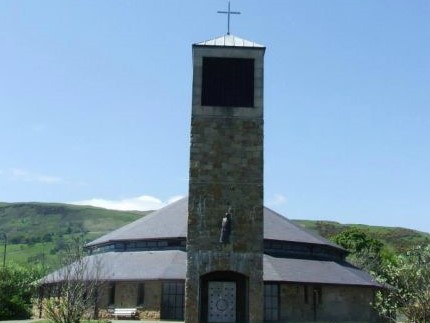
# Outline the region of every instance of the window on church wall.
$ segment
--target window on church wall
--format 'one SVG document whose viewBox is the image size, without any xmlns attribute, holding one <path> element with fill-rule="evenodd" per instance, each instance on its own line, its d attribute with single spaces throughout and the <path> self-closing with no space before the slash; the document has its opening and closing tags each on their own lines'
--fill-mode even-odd
<svg viewBox="0 0 430 323">
<path fill-rule="evenodd" d="M 157 246 L 157 242 L 155 241 L 148 241 L 147 244 L 148 247 L 151 248 L 155 248 Z"/>
<path fill-rule="evenodd" d="M 283 245 L 283 249 L 292 252 L 298 253 L 309 254 L 310 252 L 310 247 L 305 245 L 298 244 L 284 243 Z"/>
<path fill-rule="evenodd" d="M 115 246 L 114 244 L 115 251 L 125 251 L 125 244 L 123 243 L 115 243 Z"/>
<path fill-rule="evenodd" d="M 273 249 L 282 249 L 282 243 L 278 242 L 273 242 L 271 246 Z"/>
<path fill-rule="evenodd" d="M 168 242 L 168 246 L 171 247 L 180 247 L 184 245 L 182 243 L 186 241 L 184 240 L 169 240 Z"/>
<path fill-rule="evenodd" d="M 138 241 L 140 240 L 132 241 L 128 241 L 124 243 L 114 243 L 116 244 L 111 246 L 113 246 L 115 251 L 133 251 L 152 250 L 175 249 L 179 249 L 183 250 L 186 244 L 186 239 L 167 239 L 165 240 L 160 240 Z M 98 252 L 104 252 L 104 249 L 98 248 Z M 111 249 L 106 249 L 107 252 Z"/>
<path fill-rule="evenodd" d="M 305 304 L 309 304 L 309 301 L 308 286 L 306 285 L 303 286 L 304 298 L 304 302 Z"/>
<path fill-rule="evenodd" d="M 314 286 L 313 289 L 313 294 L 314 304 L 318 305 L 321 304 L 322 304 L 322 287 L 320 286 Z"/>
<path fill-rule="evenodd" d="M 55 297 L 57 296 L 56 291 L 55 285 L 48 285 L 45 290 L 44 293 L 46 293 L 47 298 Z"/>
<path fill-rule="evenodd" d="M 84 289 L 82 296 L 82 300 L 86 302 L 87 301 L 88 301 L 90 294 L 89 296 L 88 286 L 85 286 Z"/>
<path fill-rule="evenodd" d="M 235 58 L 203 57 L 202 80 L 202 84 L 201 105 L 206 106 L 237 107 L 254 107 L 254 59 Z"/>
<path fill-rule="evenodd" d="M 115 249 L 115 245 L 113 244 L 107 244 L 109 245 L 104 245 L 99 247 L 95 247 L 90 250 L 91 255 L 92 254 L 95 254 L 107 252 L 112 251 Z"/>
<path fill-rule="evenodd" d="M 115 303 L 115 291 L 116 289 L 115 282 L 111 282 L 109 285 L 109 289 L 108 294 L 109 298 L 108 299 L 108 305 L 114 305 Z"/>
<path fill-rule="evenodd" d="M 311 248 L 310 246 L 282 241 L 270 240 L 264 240 L 264 249 L 265 253 L 273 254 L 279 256 L 287 257 L 288 256 L 311 256 Z"/>
<path fill-rule="evenodd" d="M 126 248 L 129 252 L 130 251 L 138 250 L 137 242 L 128 242 L 126 246 Z"/>
<path fill-rule="evenodd" d="M 275 284 L 274 283 L 270 284 L 264 284 L 264 317 L 265 321 L 278 321 L 279 319 L 279 284 Z"/>
<path fill-rule="evenodd" d="M 161 319 L 182 320 L 184 319 L 184 297 L 185 289 L 184 282 L 164 282 L 162 288 L 162 293 L 161 314 L 160 312 Z"/>
<path fill-rule="evenodd" d="M 138 285 L 137 296 L 137 300 L 136 304 L 139 305 L 144 305 L 145 295 L 145 284 L 143 283 L 139 283 Z"/>
<path fill-rule="evenodd" d="M 314 255 L 322 257 L 333 256 L 333 252 L 329 251 L 331 250 L 327 248 L 322 246 L 315 246 L 313 249 L 313 253 Z"/>
<path fill-rule="evenodd" d="M 312 304 L 317 305 L 322 304 L 322 287 L 317 285 L 316 286 L 308 285 L 304 285 L 303 288 L 304 302 L 305 304 L 309 304 L 311 299 L 312 300 Z"/>
<path fill-rule="evenodd" d="M 166 241 L 158 241 L 157 243 L 157 247 L 166 247 L 168 246 L 168 242 Z"/>
<path fill-rule="evenodd" d="M 100 295 L 99 287 L 98 285 L 96 286 L 95 287 L 92 292 L 92 296 L 91 296 L 94 303 L 92 304 L 98 304 Z"/>
</svg>

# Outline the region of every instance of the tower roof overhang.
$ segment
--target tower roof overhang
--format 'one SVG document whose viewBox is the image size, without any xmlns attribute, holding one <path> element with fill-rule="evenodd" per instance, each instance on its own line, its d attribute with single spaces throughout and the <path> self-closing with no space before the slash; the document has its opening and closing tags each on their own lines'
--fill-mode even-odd
<svg viewBox="0 0 430 323">
<path fill-rule="evenodd" d="M 193 44 L 193 47 L 224 47 L 245 48 L 249 48 L 265 50 L 265 46 L 249 40 L 244 39 L 234 35 L 228 34 L 222 36 L 197 43 Z"/>
</svg>

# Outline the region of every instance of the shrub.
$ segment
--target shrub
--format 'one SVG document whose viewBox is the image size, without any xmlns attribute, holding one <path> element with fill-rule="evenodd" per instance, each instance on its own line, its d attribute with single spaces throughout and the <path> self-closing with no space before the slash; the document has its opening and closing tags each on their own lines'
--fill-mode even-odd
<svg viewBox="0 0 430 323">
<path fill-rule="evenodd" d="M 10 264 L 5 267 L 0 267 L 0 320 L 23 319 L 30 318 L 31 314 L 32 298 L 36 288 L 35 283 L 42 275 L 42 271 L 40 267 L 24 267 L 14 264 Z"/>
</svg>

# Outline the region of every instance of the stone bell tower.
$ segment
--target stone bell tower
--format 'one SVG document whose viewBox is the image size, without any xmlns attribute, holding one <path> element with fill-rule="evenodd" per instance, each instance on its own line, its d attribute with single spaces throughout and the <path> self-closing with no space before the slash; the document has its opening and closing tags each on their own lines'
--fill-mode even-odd
<svg viewBox="0 0 430 323">
<path fill-rule="evenodd" d="M 261 323 L 263 319 L 263 113 L 263 64 L 265 47 L 229 34 L 221 37 L 193 45 L 193 80 L 191 134 L 187 251 L 187 269 L 185 307 L 185 323 L 221 322 Z"/>
</svg>

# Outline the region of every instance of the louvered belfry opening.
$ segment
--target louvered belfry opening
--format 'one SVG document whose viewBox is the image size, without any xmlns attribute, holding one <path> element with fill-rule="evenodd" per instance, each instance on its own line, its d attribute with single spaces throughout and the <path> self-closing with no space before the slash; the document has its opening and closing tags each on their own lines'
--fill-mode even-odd
<svg viewBox="0 0 430 323">
<path fill-rule="evenodd" d="M 254 59 L 236 58 L 212 57 L 203 57 L 202 82 L 202 106 L 209 106 L 234 107 L 254 107 Z"/>
</svg>

